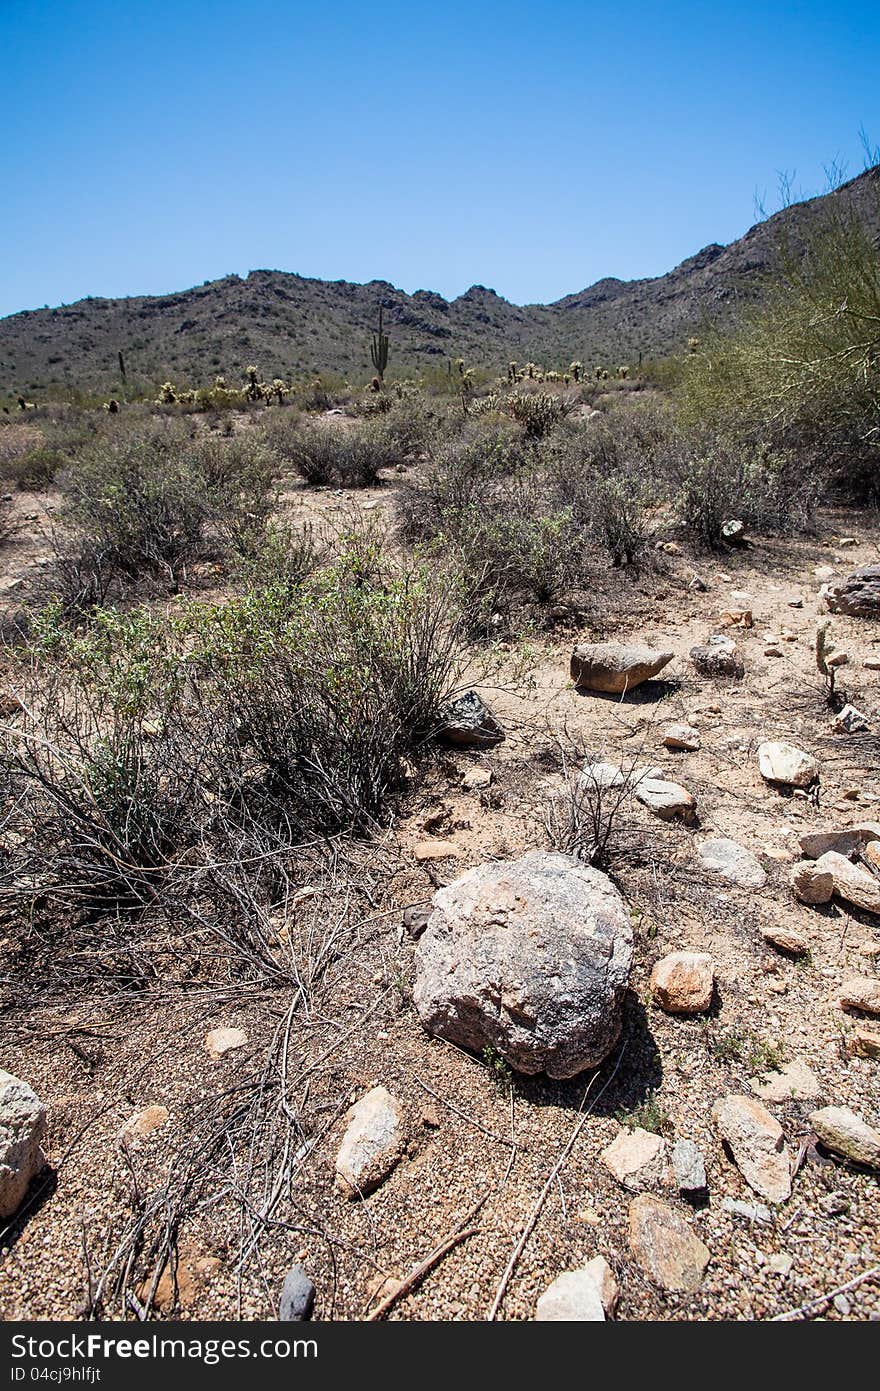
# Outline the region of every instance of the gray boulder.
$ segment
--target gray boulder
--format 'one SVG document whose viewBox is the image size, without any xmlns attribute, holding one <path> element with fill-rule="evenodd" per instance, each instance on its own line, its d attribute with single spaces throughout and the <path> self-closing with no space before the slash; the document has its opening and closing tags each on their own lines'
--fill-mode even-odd
<svg viewBox="0 0 880 1391">
<path fill-rule="evenodd" d="M 304 1321 L 311 1318 L 316 1290 L 313 1282 L 300 1265 L 294 1265 L 284 1278 L 279 1304 L 279 1321 Z"/>
<path fill-rule="evenodd" d="M 476 866 L 434 895 L 432 916 L 415 952 L 414 1004 L 426 1031 L 478 1053 L 490 1045 L 516 1070 L 529 1075 L 544 1072 L 554 1078 L 568 1078 L 601 1062 L 616 1044 L 621 1028 L 621 1007 L 632 961 L 632 930 L 625 902 L 606 875 L 564 854 L 531 851 L 518 859 Z"/>
<path fill-rule="evenodd" d="M 467 691 L 449 703 L 441 713 L 438 734 L 445 741 L 461 747 L 490 747 L 502 742 L 505 737 L 505 732 L 490 709 L 475 691 Z"/>
<path fill-rule="evenodd" d="M 45 1160 L 41 1145 L 46 1133 L 47 1123 L 46 1109 L 28 1084 L 7 1072 L 0 1070 L 0 1219 L 12 1216 L 22 1203 L 32 1179 L 44 1166 Z"/>
<path fill-rule="evenodd" d="M 742 679 L 745 672 L 744 664 L 733 641 L 723 635 L 713 635 L 708 638 L 705 644 L 694 646 L 690 652 L 691 661 L 699 674 L 712 678 Z"/>
<path fill-rule="evenodd" d="M 880 565 L 867 565 L 856 570 L 840 583 L 828 586 L 824 596 L 829 611 L 857 617 L 880 619 Z"/>
<path fill-rule="evenodd" d="M 571 678 L 577 688 L 615 694 L 620 694 L 633 690 L 645 681 L 654 677 L 671 661 L 674 654 L 641 645 L 629 645 L 616 642 L 578 644 L 572 654 L 570 668 Z"/>
</svg>

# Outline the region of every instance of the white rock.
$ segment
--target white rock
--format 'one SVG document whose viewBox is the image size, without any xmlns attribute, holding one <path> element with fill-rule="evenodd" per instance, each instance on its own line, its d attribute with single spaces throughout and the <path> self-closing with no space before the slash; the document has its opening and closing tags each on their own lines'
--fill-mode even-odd
<svg viewBox="0 0 880 1391">
<path fill-rule="evenodd" d="M 758 889 L 765 887 L 767 879 L 766 872 L 758 859 L 752 852 L 730 839 L 719 837 L 703 841 L 697 848 L 697 855 L 705 869 L 720 875 L 740 887 Z"/>
<path fill-rule="evenodd" d="M 880 881 L 873 874 L 850 861 L 846 856 L 835 851 L 827 851 L 815 862 L 817 869 L 831 874 L 836 895 L 855 906 L 874 913 L 880 913 Z"/>
<path fill-rule="evenodd" d="M 846 1107 L 827 1107 L 812 1113 L 809 1117 L 809 1122 L 822 1144 L 828 1149 L 856 1163 L 875 1169 L 880 1169 L 880 1133 Z"/>
<path fill-rule="evenodd" d="M 556 1278 L 538 1300 L 536 1311 L 536 1321 L 602 1321 L 613 1313 L 619 1296 L 618 1286 L 610 1267 L 604 1257 L 598 1256 L 579 1269 L 565 1272 Z"/>
<path fill-rule="evenodd" d="M 815 759 L 808 754 L 785 742 L 766 741 L 759 746 L 758 751 L 759 772 L 768 781 L 796 787 L 809 787 L 819 775 L 819 768 Z"/>
<path fill-rule="evenodd" d="M 387 1177 L 402 1155 L 405 1143 L 404 1119 L 399 1103 L 384 1086 L 378 1086 L 366 1093 L 346 1114 L 347 1127 L 335 1161 L 337 1189 L 350 1198 L 368 1195 Z"/>
<path fill-rule="evenodd" d="M 778 1122 L 762 1104 L 751 1097 L 730 1095 L 714 1103 L 712 1114 L 718 1131 L 730 1149 L 736 1164 L 749 1186 L 762 1197 L 775 1204 L 785 1202 L 791 1194 L 791 1164 L 782 1129 Z"/>
<path fill-rule="evenodd" d="M 749 1084 L 754 1092 L 764 1101 L 775 1102 L 782 1102 L 790 1100 L 814 1100 L 819 1096 L 821 1089 L 818 1080 L 803 1059 L 794 1059 L 778 1070 L 772 1071 L 750 1079 Z"/>
<path fill-rule="evenodd" d="M 47 1111 L 29 1085 L 6 1071 L 0 1070 L 0 1218 L 11 1217 L 21 1205 L 32 1179 L 45 1166 L 45 1158 L 41 1146 L 47 1130 Z"/>
<path fill-rule="evenodd" d="M 818 905 L 830 902 L 834 891 L 834 879 L 830 871 L 819 867 L 817 862 L 812 860 L 803 860 L 794 865 L 791 872 L 790 881 L 794 896 L 802 903 L 810 905 Z"/>
<path fill-rule="evenodd" d="M 662 742 L 666 748 L 676 751 L 696 751 L 700 749 L 701 743 L 699 731 L 695 728 L 687 724 L 674 724 L 667 727 L 664 732 Z"/>
<path fill-rule="evenodd" d="M 696 803 L 691 793 L 677 783 L 652 777 L 642 777 L 634 788 L 634 796 L 650 810 L 664 820 L 681 820 L 687 822 L 694 820 Z"/>
<path fill-rule="evenodd" d="M 209 1032 L 205 1038 L 205 1047 L 212 1059 L 218 1060 L 230 1052 L 244 1046 L 248 1043 L 248 1035 L 240 1028 L 220 1027 Z"/>
<path fill-rule="evenodd" d="M 618 1181 L 626 1188 L 636 1191 L 652 1185 L 660 1179 L 664 1168 L 666 1148 L 665 1141 L 659 1136 L 641 1128 L 629 1129 L 624 1128 L 601 1153 L 602 1161 Z"/>
</svg>

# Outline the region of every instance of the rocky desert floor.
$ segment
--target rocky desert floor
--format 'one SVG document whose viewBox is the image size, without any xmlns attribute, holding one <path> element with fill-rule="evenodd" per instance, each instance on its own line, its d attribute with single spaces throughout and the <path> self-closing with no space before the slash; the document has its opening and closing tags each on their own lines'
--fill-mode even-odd
<svg viewBox="0 0 880 1391">
<path fill-rule="evenodd" d="M 62 974 L 37 1008 L 13 969 L 27 925 L 5 923 L 0 951 L 4 1005 L 0 1066 L 31 1084 L 48 1109 L 47 1162 L 21 1213 L 1 1230 L 0 1311 L 4 1319 L 80 1319 L 99 1306 L 105 1316 L 219 1319 L 275 1318 L 284 1274 L 298 1264 L 315 1286 L 315 1319 L 530 1320 L 550 1282 L 603 1256 L 620 1290 L 614 1317 L 625 1320 L 880 1319 L 880 1172 L 822 1145 L 811 1117 L 823 1108 L 848 1108 L 872 1127 L 880 1125 L 880 1040 L 880 1020 L 840 1002 L 854 976 L 880 999 L 880 916 L 838 896 L 815 907 L 796 900 L 789 881 L 805 833 L 880 821 L 880 622 L 833 615 L 828 638 L 847 661 L 836 668 L 837 708 L 847 700 L 867 716 L 867 729 L 839 734 L 814 650 L 822 584 L 880 559 L 876 518 L 825 511 L 812 537 L 751 542 L 720 557 L 668 549 L 585 629 L 564 625 L 506 649 L 480 691 L 507 733 L 490 751 L 448 750 L 417 778 L 381 843 L 358 851 L 356 893 L 340 878 L 293 903 L 281 928 L 330 942 L 332 961 L 318 985 L 292 1001 L 289 987 L 156 978 L 128 991 L 99 989 Z M 608 868 L 629 909 L 636 946 L 621 1043 L 596 1072 L 562 1082 L 515 1075 L 496 1056 L 475 1056 L 425 1034 L 412 1005 L 415 942 L 402 917 L 470 867 L 548 847 L 547 817 L 583 764 L 602 760 L 627 770 L 652 764 L 694 797 L 694 819 L 665 821 L 629 795 L 619 799 Z M 370 1196 L 349 1198 L 335 1183 L 335 1163 L 352 1105 L 375 1086 L 387 1089 L 401 1117 L 397 1160 Z M 658 678 L 619 698 L 576 692 L 568 673 L 574 643 L 609 638 L 664 648 L 676 654 Z M 715 979 L 711 1003 L 697 1014 L 667 1013 L 649 983 L 655 962 L 678 951 L 708 954 Z M 4 545 L 6 603 L 45 557 L 46 497 L 16 496 L 23 528 Z M 756 750 L 765 741 L 786 741 L 815 759 L 820 775 L 810 788 L 786 788 L 762 778 Z M 742 680 L 699 675 L 688 653 L 715 631 L 733 637 L 746 669 Z M 700 858 L 705 840 L 731 839 L 757 860 L 761 872 L 736 883 Z M 713 1107 L 729 1096 L 760 1102 L 765 1119 L 725 1145 Z M 791 1196 L 775 1202 L 744 1176 L 769 1135 L 774 1164 L 790 1173 Z M 678 1140 L 694 1141 L 706 1166 L 705 1190 L 684 1192 L 670 1159 Z M 686 724 L 698 733 L 691 752 L 665 746 L 668 726 Z M 360 494 L 355 504 L 377 512 L 394 505 L 392 488 Z M 330 510 L 351 503 L 328 493 L 289 505 Z"/>
</svg>

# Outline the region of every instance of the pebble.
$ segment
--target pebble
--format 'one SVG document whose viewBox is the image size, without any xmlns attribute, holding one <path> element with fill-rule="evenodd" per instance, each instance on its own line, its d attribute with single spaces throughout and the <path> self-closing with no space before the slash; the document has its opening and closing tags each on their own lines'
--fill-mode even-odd
<svg viewBox="0 0 880 1391">
<path fill-rule="evenodd" d="M 701 1194 L 707 1190 L 707 1178 L 704 1158 L 698 1146 L 691 1139 L 677 1139 L 672 1146 L 671 1155 L 673 1173 L 680 1193 L 686 1195 Z"/>
<path fill-rule="evenodd" d="M 316 1290 L 313 1282 L 300 1265 L 294 1265 L 284 1277 L 279 1303 L 279 1321 L 304 1321 L 311 1318 Z"/>
<path fill-rule="evenodd" d="M 665 1012 L 675 1014 L 692 1014 L 704 1012 L 710 1007 L 714 993 L 715 973 L 713 960 L 709 954 L 684 951 L 668 954 L 653 966 L 650 978 L 650 987 L 653 998 Z"/>
<path fill-rule="evenodd" d="M 212 1059 L 217 1060 L 222 1058 L 228 1053 L 244 1046 L 248 1043 L 248 1035 L 240 1028 L 220 1027 L 208 1032 L 204 1041 L 204 1046 Z"/>
</svg>

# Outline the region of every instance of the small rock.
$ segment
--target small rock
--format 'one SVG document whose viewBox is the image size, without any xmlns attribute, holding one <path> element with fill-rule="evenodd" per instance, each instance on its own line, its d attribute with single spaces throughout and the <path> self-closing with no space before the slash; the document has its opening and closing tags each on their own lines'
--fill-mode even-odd
<svg viewBox="0 0 880 1391">
<path fill-rule="evenodd" d="M 851 1056 L 861 1058 L 880 1060 L 880 1034 L 864 1028 L 856 1028 L 847 1040 L 847 1048 Z"/>
<path fill-rule="evenodd" d="M 750 1097 L 730 1095 L 714 1103 L 712 1111 L 713 1119 L 722 1138 L 729 1147 L 736 1164 L 749 1186 L 762 1197 L 773 1203 L 785 1202 L 791 1194 L 791 1165 L 782 1129 L 778 1122 L 762 1104 Z"/>
<path fill-rule="evenodd" d="M 820 1094 L 821 1089 L 817 1078 L 802 1059 L 794 1059 L 778 1070 L 769 1072 L 750 1079 L 748 1084 L 761 1100 L 773 1103 L 784 1102 L 790 1100 L 815 1100 Z"/>
<path fill-rule="evenodd" d="M 479 791 L 488 788 L 492 782 L 492 772 L 488 769 L 477 767 L 466 771 L 462 781 L 462 786 L 465 791 Z"/>
<path fill-rule="evenodd" d="M 248 1043 L 248 1035 L 240 1028 L 221 1027 L 210 1031 L 205 1037 L 204 1046 L 212 1059 L 217 1060 L 222 1058 L 228 1053 L 244 1046 Z"/>
<path fill-rule="evenodd" d="M 698 1290 L 710 1258 L 710 1251 L 695 1234 L 687 1221 L 670 1205 L 648 1194 L 642 1194 L 632 1200 L 629 1207 L 629 1236 L 631 1253 L 651 1279 L 670 1292 L 693 1292 Z"/>
<path fill-rule="evenodd" d="M 758 889 L 765 887 L 767 879 L 766 873 L 759 861 L 751 852 L 731 839 L 723 838 L 711 838 L 701 843 L 697 848 L 697 855 L 704 868 L 723 877 L 739 887 Z"/>
<path fill-rule="evenodd" d="M 577 689 L 585 689 L 608 693 L 620 694 L 630 691 L 658 674 L 672 659 L 673 653 L 635 645 L 608 642 L 591 644 L 578 644 L 572 654 L 570 668 L 571 677 Z"/>
<path fill-rule="evenodd" d="M 846 901 L 869 912 L 880 913 L 880 881 L 873 874 L 850 861 L 846 856 L 835 851 L 827 851 L 815 861 L 816 869 L 832 874 L 834 893 Z"/>
<path fill-rule="evenodd" d="M 403 927 L 412 939 L 417 940 L 422 934 L 427 926 L 430 917 L 431 909 L 426 905 L 413 905 L 405 909 L 403 915 Z"/>
<path fill-rule="evenodd" d="M 868 844 L 874 841 L 880 841 L 880 823 L 862 822 L 849 828 L 807 832 L 799 837 L 800 847 L 805 857 L 816 860 L 829 850 L 848 856 L 859 851 Z"/>
<path fill-rule="evenodd" d="M 744 664 L 733 641 L 721 635 L 712 635 L 705 644 L 694 646 L 690 652 L 690 658 L 695 668 L 701 675 L 712 678 L 726 678 L 741 679 L 745 673 Z"/>
<path fill-rule="evenodd" d="M 634 785 L 634 796 L 651 811 L 666 821 L 678 819 L 690 824 L 695 818 L 696 804 L 693 795 L 678 783 L 644 775 Z"/>
<path fill-rule="evenodd" d="M 706 592 L 708 587 L 706 583 L 701 577 L 696 574 L 693 574 L 689 582 L 688 588 L 692 591 L 697 592 Z"/>
<path fill-rule="evenodd" d="M 764 656 L 774 658 L 782 658 L 784 654 L 782 648 L 777 644 L 767 644 L 764 648 Z"/>
<path fill-rule="evenodd" d="M 733 1216 L 740 1217 L 748 1221 L 757 1221 L 767 1224 L 773 1223 L 773 1213 L 766 1205 L 751 1203 L 726 1197 L 721 1200 L 721 1208 Z"/>
<path fill-rule="evenodd" d="M 789 607 L 799 609 L 803 607 L 803 598 L 795 596 L 791 598 L 787 601 Z"/>
<path fill-rule="evenodd" d="M 831 586 L 824 597 L 829 611 L 857 617 L 876 619 L 880 617 L 880 565 L 869 565 L 857 569 L 843 581 Z"/>
<path fill-rule="evenodd" d="M 809 786 L 819 777 L 819 767 L 814 758 L 808 754 L 787 743 L 768 741 L 761 744 L 758 749 L 759 770 L 765 780 L 785 785 L 804 788 Z"/>
<path fill-rule="evenodd" d="M 868 1014 L 880 1016 L 880 979 L 853 975 L 846 978 L 840 988 L 837 1001 L 842 1009 L 857 1009 Z"/>
<path fill-rule="evenodd" d="M 607 789 L 622 787 L 626 784 L 626 780 L 620 768 L 615 765 L 605 762 L 594 762 L 586 765 L 579 778 L 579 785 L 587 792 L 601 791 Z"/>
<path fill-rule="evenodd" d="M 0 1218 L 12 1217 L 22 1203 L 33 1178 L 44 1166 L 46 1161 L 41 1146 L 47 1130 L 47 1110 L 30 1086 L 25 1082 L 0 1068 Z"/>
<path fill-rule="evenodd" d="M 162 1105 L 151 1105 L 135 1115 L 127 1122 L 123 1129 L 123 1134 L 134 1136 L 145 1136 L 162 1127 L 169 1120 L 169 1111 Z"/>
<path fill-rule="evenodd" d="M 855 1163 L 880 1170 L 880 1133 L 846 1107 L 827 1107 L 810 1114 L 808 1122 L 825 1148 Z"/>
<path fill-rule="evenodd" d="M 790 1273 L 794 1263 L 792 1257 L 786 1253 L 775 1253 L 768 1258 L 767 1265 L 767 1269 L 773 1274 L 786 1278 Z"/>
<path fill-rule="evenodd" d="M 810 949 L 808 941 L 799 933 L 781 924 L 766 924 L 761 926 L 761 933 L 763 940 L 782 951 L 798 956 L 806 955 Z"/>
<path fill-rule="evenodd" d="M 459 851 L 458 846 L 453 842 L 441 840 L 423 840 L 414 846 L 413 853 L 415 860 L 420 863 L 449 858 L 457 858 Z"/>
<path fill-rule="evenodd" d="M 832 721 L 831 726 L 833 732 L 838 733 L 852 734 L 862 732 L 869 728 L 869 720 L 864 714 L 851 704 L 846 704 Z"/>
<path fill-rule="evenodd" d="M 818 905 L 830 902 L 834 891 L 834 880 L 830 870 L 820 868 L 817 862 L 812 860 L 804 860 L 795 864 L 791 872 L 790 883 L 793 892 L 798 901 L 810 905 Z"/>
<path fill-rule="evenodd" d="M 703 1194 L 707 1188 L 707 1178 L 704 1158 L 696 1144 L 691 1139 L 677 1139 L 672 1146 L 671 1157 L 673 1171 L 679 1192 L 685 1195 Z"/>
<path fill-rule="evenodd" d="M 841 548 L 847 548 L 857 546 L 859 543 L 857 537 L 848 536 L 838 538 L 837 545 Z"/>
<path fill-rule="evenodd" d="M 880 671 L 880 656 L 875 657 L 870 657 L 864 660 L 863 665 L 865 669 L 875 671 Z"/>
<path fill-rule="evenodd" d="M 698 751 L 701 746 L 700 736 L 698 730 L 688 724 L 674 724 L 665 729 L 662 741 L 666 748 L 676 751 Z"/>
<path fill-rule="evenodd" d="M 666 1146 L 665 1141 L 659 1136 L 640 1128 L 632 1129 L 622 1129 L 613 1142 L 600 1153 L 602 1161 L 614 1176 L 624 1187 L 636 1191 L 659 1181 L 663 1172 Z"/>
<path fill-rule="evenodd" d="M 744 545 L 746 537 L 744 524 L 741 520 L 735 519 L 731 519 L 724 522 L 721 527 L 721 537 L 727 544 L 737 546 Z"/>
<path fill-rule="evenodd" d="M 850 1204 L 844 1193 L 834 1192 L 820 1199 L 820 1209 L 826 1216 L 844 1216 L 849 1210 Z"/>
<path fill-rule="evenodd" d="M 462 747 L 487 747 L 496 745 L 504 740 L 505 732 L 490 709 L 475 691 L 467 691 L 448 704 L 441 713 L 438 734 L 446 742 Z"/>
<path fill-rule="evenodd" d="M 313 1282 L 300 1265 L 294 1265 L 285 1276 L 279 1300 L 279 1321 L 305 1321 L 311 1318 L 316 1290 Z"/>
<path fill-rule="evenodd" d="M 682 1014 L 693 1014 L 703 1012 L 710 1007 L 714 991 L 714 965 L 710 954 L 680 951 L 668 955 L 656 963 L 651 971 L 650 986 L 653 998 L 667 1013 Z"/>
<path fill-rule="evenodd" d="M 347 1127 L 335 1163 L 337 1189 L 351 1198 L 368 1195 L 385 1179 L 395 1166 L 403 1153 L 405 1141 L 404 1118 L 399 1104 L 384 1086 L 378 1086 L 366 1093 L 346 1114 Z"/>
<path fill-rule="evenodd" d="M 538 1300 L 535 1317 L 537 1321 L 602 1321 L 613 1313 L 619 1296 L 618 1286 L 610 1267 L 603 1257 L 597 1256 L 580 1269 L 565 1272 L 556 1278 Z"/>
</svg>

